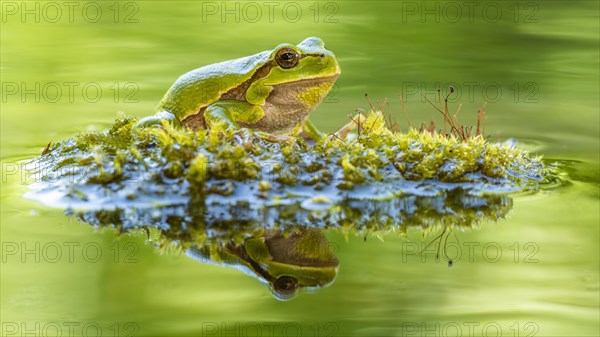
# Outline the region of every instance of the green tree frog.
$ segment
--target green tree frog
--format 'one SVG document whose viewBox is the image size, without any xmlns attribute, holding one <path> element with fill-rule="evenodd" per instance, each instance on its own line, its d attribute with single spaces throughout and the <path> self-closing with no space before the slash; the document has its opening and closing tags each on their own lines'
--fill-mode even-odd
<svg viewBox="0 0 600 337">
<path fill-rule="evenodd" d="M 278 45 L 275 49 L 261 52 L 254 55 L 205 66 L 191 71 L 179 77 L 166 93 L 158 106 L 156 115 L 144 118 L 138 122 L 137 127 L 159 124 L 163 119 L 195 130 L 222 124 L 227 127 L 236 129 L 245 128 L 260 132 L 276 135 L 289 135 L 293 131 L 302 129 L 310 138 L 317 139 L 324 135 L 306 118 L 319 105 L 330 91 L 340 74 L 340 68 L 335 56 L 332 52 L 326 49 L 323 41 L 316 37 L 309 37 L 297 45 L 287 43 Z"/>
</svg>

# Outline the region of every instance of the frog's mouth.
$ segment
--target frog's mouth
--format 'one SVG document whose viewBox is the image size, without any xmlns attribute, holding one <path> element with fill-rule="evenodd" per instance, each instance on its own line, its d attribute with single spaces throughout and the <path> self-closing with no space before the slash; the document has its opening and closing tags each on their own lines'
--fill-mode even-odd
<svg viewBox="0 0 600 337">
<path fill-rule="evenodd" d="M 305 99 L 311 97 L 303 97 L 303 95 L 313 95 L 313 99 L 306 103 L 314 104 L 318 104 L 321 100 L 317 98 L 323 98 L 328 94 L 337 78 L 339 77 L 339 73 L 333 75 L 320 77 L 304 78 L 293 81 L 276 84 L 272 85 L 272 90 L 267 100 L 273 103 L 280 98 L 279 96 L 283 94 L 285 98 L 282 103 L 291 101 L 295 101 L 299 99 Z"/>
<path fill-rule="evenodd" d="M 326 76 L 306 77 L 302 78 L 279 83 L 265 83 L 266 86 L 270 86 L 275 90 L 279 88 L 289 90 L 289 86 L 298 86 L 298 88 L 305 88 L 319 85 L 325 83 L 332 83 L 336 81 L 340 75 L 339 73 L 331 75 Z"/>
</svg>

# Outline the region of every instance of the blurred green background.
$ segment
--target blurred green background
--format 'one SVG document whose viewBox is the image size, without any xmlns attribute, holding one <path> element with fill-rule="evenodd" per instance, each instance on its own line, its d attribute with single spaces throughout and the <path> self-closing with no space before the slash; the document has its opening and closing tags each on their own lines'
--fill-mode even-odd
<svg viewBox="0 0 600 337">
<path fill-rule="evenodd" d="M 72 325 L 75 335 L 87 334 L 151 336 L 166 335 L 287 335 L 292 336 L 423 335 L 428 331 L 437 335 L 484 335 L 527 336 L 598 335 L 599 299 L 599 41 L 599 6 L 597 1 L 480 1 L 458 2 L 418 1 L 245 2 L 167 1 L 26 2 L 2 1 L 1 58 L 2 261 L 1 296 L 2 334 L 53 335 L 57 325 L 64 336 Z M 464 256 L 452 268 L 428 255 L 422 257 L 407 250 L 407 243 L 422 243 L 420 230 L 413 231 L 407 240 L 391 234 L 380 240 L 329 233 L 342 267 L 334 285 L 288 302 L 276 302 L 262 284 L 233 270 L 204 265 L 180 255 L 159 255 L 139 237 L 116 237 L 109 230 L 99 233 L 56 210 L 44 208 L 21 197 L 27 188 L 17 163 L 40 153 L 46 143 L 60 141 L 84 130 L 101 130 L 109 127 L 119 111 L 139 117 L 150 115 L 166 90 L 179 75 L 197 67 L 270 49 L 283 42 L 297 43 L 309 36 L 319 36 L 336 55 L 343 71 L 333 92 L 311 117 L 317 125 L 330 132 L 358 108 L 366 109 L 365 92 L 373 102 L 389 101 L 391 111 L 406 128 L 399 98 L 403 95 L 412 124 L 442 120 L 421 96 L 436 100 L 438 88 L 457 87 L 450 109 L 461 107 L 462 120 L 474 123 L 478 107 L 487 104 L 486 132 L 495 139 L 515 138 L 532 151 L 564 166 L 563 182 L 535 194 L 516 194 L 510 219 L 456 235 Z M 103 256 L 92 261 L 81 256 L 98 246 Z M 59 260 L 47 259 L 54 244 L 61 247 Z M 501 254 L 498 260 L 489 256 L 495 249 Z M 68 247 L 73 247 L 73 259 L 68 258 Z M 133 253 L 134 263 L 123 257 Z M 470 259 L 467 247 L 474 247 Z"/>
</svg>

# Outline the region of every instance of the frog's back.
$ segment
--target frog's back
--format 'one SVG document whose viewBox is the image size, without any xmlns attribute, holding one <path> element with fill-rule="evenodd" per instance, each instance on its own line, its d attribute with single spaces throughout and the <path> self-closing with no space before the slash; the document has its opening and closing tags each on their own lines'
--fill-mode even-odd
<svg viewBox="0 0 600 337">
<path fill-rule="evenodd" d="M 188 72 L 179 77 L 167 92 L 159 104 L 157 111 L 167 111 L 172 113 L 181 119 L 196 113 L 204 107 L 218 100 L 222 94 L 236 87 L 250 78 L 256 70 L 268 61 L 271 51 L 265 51 L 254 55 L 236 59 L 208 65 Z"/>
</svg>

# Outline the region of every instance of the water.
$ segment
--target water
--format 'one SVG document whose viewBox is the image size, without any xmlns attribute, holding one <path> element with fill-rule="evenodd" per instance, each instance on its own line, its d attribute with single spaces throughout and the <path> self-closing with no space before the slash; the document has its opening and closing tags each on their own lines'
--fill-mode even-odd
<svg viewBox="0 0 600 337">
<path fill-rule="evenodd" d="M 1 231 L 2 237 L 1 310 L 3 335 L 22 335 L 31 329 L 37 335 L 96 335 L 156 336 L 161 335 L 286 335 L 290 336 L 407 335 L 485 335 L 524 336 L 599 335 L 599 233 L 598 4 L 592 1 L 562 2 L 478 2 L 471 20 L 466 3 L 366 1 L 315 3 L 279 3 L 271 20 L 265 3 L 257 3 L 264 13 L 254 21 L 250 7 L 239 6 L 244 13 L 237 23 L 234 15 L 220 16 L 222 2 L 185 2 L 143 1 L 118 4 L 93 2 L 75 9 L 70 20 L 67 3 L 57 2 L 63 14 L 57 21 L 50 7 L 39 6 L 39 22 L 33 14 L 21 18 L 21 2 L 2 2 L 2 110 L 1 119 L 2 197 Z M 482 222 L 478 229 L 459 231 L 448 238 L 448 255 L 454 259 L 451 269 L 445 259 L 436 260 L 431 246 L 424 255 L 417 252 L 438 233 L 422 238 L 422 230 L 411 228 L 407 239 L 391 233 L 380 239 L 330 231 L 325 234 L 339 261 L 339 272 L 333 285 L 285 302 L 276 301 L 264 285 L 234 269 L 204 264 L 169 250 L 161 253 L 146 243 L 142 235 L 118 236 L 111 230 L 98 231 L 56 209 L 51 209 L 20 197 L 28 190 L 23 175 L 14 163 L 40 153 L 47 143 L 63 140 L 85 130 L 102 130 L 111 124 L 118 110 L 140 117 L 150 113 L 166 89 L 183 72 L 205 64 L 256 53 L 284 42 L 296 43 L 310 35 L 320 36 L 337 56 L 343 71 L 334 92 L 311 117 L 324 130 L 331 131 L 357 108 L 368 108 L 364 93 L 374 102 L 388 100 L 400 123 L 405 122 L 398 96 L 403 94 L 411 122 L 441 120 L 418 92 L 435 101 L 437 88 L 452 83 L 457 89 L 452 106 L 462 103 L 460 117 L 473 123 L 478 108 L 487 101 L 486 133 L 501 139 L 514 138 L 549 162 L 560 162 L 562 181 L 539 192 L 514 194 L 508 220 Z M 294 23 L 293 10 L 297 4 L 303 12 Z M 98 18 L 92 15 L 98 4 L 103 12 Z M 443 13 L 422 15 L 424 9 L 435 11 Z M 493 10 L 499 8 L 502 16 L 496 20 Z M 463 15 L 455 16 L 456 4 Z"/>
</svg>

